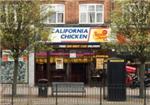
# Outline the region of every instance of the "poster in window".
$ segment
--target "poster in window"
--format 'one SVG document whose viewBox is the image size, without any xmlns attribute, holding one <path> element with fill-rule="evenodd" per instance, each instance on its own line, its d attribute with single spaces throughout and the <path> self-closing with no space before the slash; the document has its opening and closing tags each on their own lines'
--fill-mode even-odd
<svg viewBox="0 0 150 105">
<path fill-rule="evenodd" d="M 55 59 L 56 65 L 56 69 L 63 69 L 63 58 L 57 58 Z"/>
<path fill-rule="evenodd" d="M 76 52 L 71 52 L 69 56 L 71 57 L 69 58 L 76 58 Z"/>
<path fill-rule="evenodd" d="M 103 69 L 103 67 L 104 59 L 102 58 L 96 58 L 96 69 L 98 70 Z"/>
</svg>

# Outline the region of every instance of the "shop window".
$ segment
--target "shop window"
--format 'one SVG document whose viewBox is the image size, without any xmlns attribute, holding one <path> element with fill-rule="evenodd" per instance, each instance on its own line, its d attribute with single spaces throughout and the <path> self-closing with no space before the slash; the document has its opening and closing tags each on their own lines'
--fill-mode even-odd
<svg viewBox="0 0 150 105">
<path fill-rule="evenodd" d="M 80 4 L 79 7 L 79 23 L 82 24 L 103 24 L 104 22 L 104 8 L 103 4 Z"/>
<path fill-rule="evenodd" d="M 65 17 L 64 19 L 65 15 L 64 16 L 65 12 L 65 8 L 64 4 L 45 4 L 41 5 L 41 15 L 47 18 L 44 18 L 43 23 L 46 24 L 64 24 L 65 22 Z M 44 16 L 45 14 L 49 16 Z"/>
</svg>

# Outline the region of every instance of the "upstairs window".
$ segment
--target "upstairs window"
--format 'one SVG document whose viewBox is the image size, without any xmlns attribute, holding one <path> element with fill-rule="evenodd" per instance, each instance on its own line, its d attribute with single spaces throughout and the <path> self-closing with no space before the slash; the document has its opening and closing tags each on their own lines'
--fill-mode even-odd
<svg viewBox="0 0 150 105">
<path fill-rule="evenodd" d="M 16 23 L 17 19 L 16 14 L 16 8 L 17 8 L 15 4 L 13 5 L 0 5 L 0 23 L 8 22 L 15 23 Z"/>
<path fill-rule="evenodd" d="M 4 5 L 0 5 L 0 23 L 4 22 L 5 9 L 5 6 Z"/>
<path fill-rule="evenodd" d="M 79 23 L 82 24 L 103 24 L 104 22 L 104 8 L 103 4 L 80 4 L 79 7 Z"/>
<path fill-rule="evenodd" d="M 43 21 L 44 24 L 64 24 L 65 22 L 65 17 L 64 19 L 65 15 L 64 16 L 65 12 L 65 8 L 64 4 L 44 4 L 42 5 L 41 6 L 41 10 L 42 14 L 48 14 L 48 16 L 46 16 L 46 17 Z"/>
</svg>

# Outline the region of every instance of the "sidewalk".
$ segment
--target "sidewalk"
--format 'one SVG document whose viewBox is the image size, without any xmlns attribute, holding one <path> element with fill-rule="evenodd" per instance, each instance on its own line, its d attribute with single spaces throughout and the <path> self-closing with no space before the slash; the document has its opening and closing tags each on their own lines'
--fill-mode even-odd
<svg viewBox="0 0 150 105">
<path fill-rule="evenodd" d="M 49 86 L 48 91 L 48 97 L 38 97 L 38 88 L 36 87 L 22 86 L 18 86 L 17 90 L 17 94 L 19 94 L 13 99 L 14 101 L 14 105 L 56 105 L 56 101 L 57 103 L 57 105 L 144 105 L 144 99 L 139 98 L 138 95 L 138 89 L 127 89 L 127 100 L 125 101 L 119 101 L 121 102 L 115 101 L 108 101 L 108 100 L 103 98 L 103 90 L 102 88 L 102 93 L 100 96 L 100 88 L 98 87 L 86 87 L 86 95 L 84 98 L 80 93 L 78 94 L 68 94 L 70 95 L 64 94 L 59 94 L 59 95 L 56 100 L 56 98 L 55 96 L 51 96 L 51 89 Z M 2 96 L 0 99 L 1 100 L 1 104 L 0 105 L 11 105 L 12 100 L 11 93 L 11 88 L 8 84 L 8 86 L 3 86 L 4 89 L 3 90 L 1 94 Z M 150 89 L 148 89 L 147 93 L 149 96 L 146 101 L 148 105 L 150 104 Z"/>
<path fill-rule="evenodd" d="M 27 99 L 23 98 L 25 99 L 14 99 L 14 105 L 56 105 L 56 99 L 54 98 L 36 98 L 29 100 L 31 99 Z M 88 99 L 84 99 L 78 98 L 79 99 L 71 98 L 59 98 L 58 97 L 57 102 L 58 100 L 57 105 L 100 105 L 100 103 L 99 101 L 94 100 L 90 99 L 90 102 Z M 142 102 L 131 101 L 133 102 L 129 101 L 124 101 L 120 102 L 114 101 L 110 101 L 110 102 L 106 100 L 107 101 L 103 100 L 101 103 L 102 103 L 101 105 L 143 105 L 144 102 L 140 101 Z M 11 101 L 10 99 L 6 99 L 0 104 L 3 105 L 11 105 Z M 148 103 L 147 105 L 149 105 Z"/>
</svg>

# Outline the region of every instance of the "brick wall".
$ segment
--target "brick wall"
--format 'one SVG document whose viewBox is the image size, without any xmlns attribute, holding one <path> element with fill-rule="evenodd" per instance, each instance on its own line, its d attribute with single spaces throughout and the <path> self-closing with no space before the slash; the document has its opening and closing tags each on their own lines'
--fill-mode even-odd
<svg viewBox="0 0 150 105">
<path fill-rule="evenodd" d="M 103 0 L 105 1 L 104 4 L 104 9 L 105 7 L 104 11 L 105 13 L 104 15 L 105 17 L 104 16 L 105 22 L 109 22 L 110 21 L 110 17 L 111 7 L 111 1 L 113 0 Z"/>
</svg>

